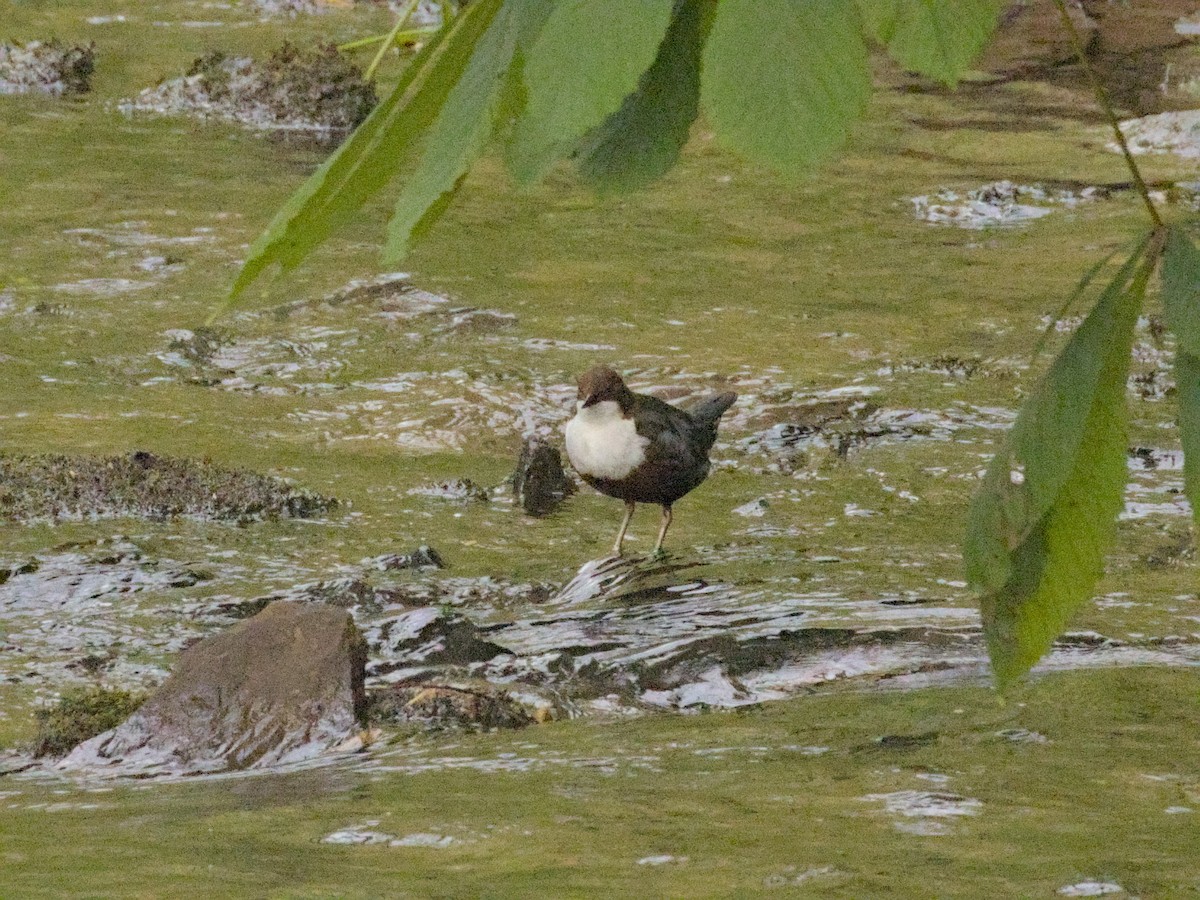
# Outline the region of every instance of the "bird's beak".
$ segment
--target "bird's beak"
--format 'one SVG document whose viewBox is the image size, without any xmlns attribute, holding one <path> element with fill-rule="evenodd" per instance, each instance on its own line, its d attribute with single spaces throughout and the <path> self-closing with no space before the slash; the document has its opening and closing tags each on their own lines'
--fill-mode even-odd
<svg viewBox="0 0 1200 900">
<path fill-rule="evenodd" d="M 587 397 L 582 403 L 581 408 L 587 408 L 592 406 L 599 402 L 599 399 L 597 395 L 593 394 Z"/>
</svg>

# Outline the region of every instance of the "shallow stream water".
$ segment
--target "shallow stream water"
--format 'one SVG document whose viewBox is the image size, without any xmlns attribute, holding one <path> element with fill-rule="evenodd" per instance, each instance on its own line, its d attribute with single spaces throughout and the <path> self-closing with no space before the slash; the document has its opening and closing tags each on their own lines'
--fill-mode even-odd
<svg viewBox="0 0 1200 900">
<path fill-rule="evenodd" d="M 152 688 L 186 644 L 233 622 L 260 598 L 352 578 L 370 586 L 355 612 L 371 643 L 370 684 L 425 674 L 486 679 L 565 718 L 741 706 L 829 686 L 918 687 L 987 678 L 975 604 L 962 579 L 958 547 L 968 496 L 1046 357 L 1030 362 L 1030 350 L 1077 278 L 1141 226 L 1138 202 L 1119 188 L 984 228 L 921 216 L 921 198 L 989 197 L 988 184 L 1119 185 L 1124 176 L 1089 105 L 1071 85 L 1018 80 L 958 93 L 882 88 L 850 148 L 820 179 L 791 185 L 726 155 L 701 125 L 680 167 L 652 191 L 600 204 L 558 172 L 530 194 L 515 193 L 494 160 L 480 164 L 446 217 L 400 272 L 381 272 L 375 256 L 387 205 L 379 202 L 293 276 L 257 286 L 246 302 L 205 331 L 253 237 L 328 149 L 220 123 L 122 113 L 118 104 L 214 48 L 255 55 L 287 38 L 349 40 L 387 22 L 378 8 L 274 19 L 234 3 L 80 1 L 15 5 L 5 14 L 9 34 L 97 42 L 94 90 L 81 98 L 0 97 L 0 448 L 6 453 L 124 454 L 139 450 L 273 473 L 342 503 L 320 518 L 243 523 L 120 516 L 0 524 L 0 658 L 0 744 L 29 739 L 34 710 L 74 683 Z M 1137 334 L 1127 500 L 1109 573 L 1043 667 L 1194 666 L 1200 658 L 1200 603 L 1170 385 L 1170 339 L 1157 338 L 1155 298 Z M 504 484 L 528 435 L 560 443 L 578 372 L 601 360 L 625 370 L 632 386 L 676 402 L 727 388 L 740 396 L 723 423 L 710 480 L 677 506 L 665 562 L 644 561 L 658 518 L 646 509 L 633 520 L 630 564 L 605 560 L 621 507 L 585 488 L 545 519 L 525 516 Z M 394 637 L 438 618 L 464 617 L 478 640 L 500 649 L 469 659 L 430 660 L 420 641 Z M 434 546 L 448 569 L 379 573 L 373 559 Z M 1154 179 L 1187 178 L 1187 162 L 1147 159 Z M 485 499 L 449 495 L 437 486 L 460 478 L 485 487 Z"/>
</svg>

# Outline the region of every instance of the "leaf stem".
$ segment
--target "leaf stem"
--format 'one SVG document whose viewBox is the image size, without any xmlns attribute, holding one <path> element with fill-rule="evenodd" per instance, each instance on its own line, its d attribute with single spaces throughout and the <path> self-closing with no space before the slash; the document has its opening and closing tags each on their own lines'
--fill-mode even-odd
<svg viewBox="0 0 1200 900">
<path fill-rule="evenodd" d="M 1098 103 L 1104 112 L 1113 132 L 1131 175 L 1136 189 L 1141 197 L 1152 221 L 1156 228 L 1162 228 L 1164 224 L 1150 196 L 1149 191 L 1120 127 L 1119 121 L 1110 99 L 1096 72 L 1088 61 L 1082 38 L 1069 14 L 1064 0 L 1055 0 L 1064 27 L 1069 35 L 1078 60 L 1090 83 Z"/>
<path fill-rule="evenodd" d="M 392 46 L 405 23 L 417 5 L 418 0 L 409 0 L 400 11 L 395 25 L 392 30 L 385 38 L 379 50 L 364 74 L 364 81 L 370 82 L 388 49 Z"/>
<path fill-rule="evenodd" d="M 419 28 L 408 30 L 386 34 L 381 34 L 359 39 L 337 46 L 338 52 L 344 52 L 372 45 L 387 40 L 392 37 L 392 43 L 401 43 L 419 38 L 437 32 L 437 28 Z"/>
</svg>

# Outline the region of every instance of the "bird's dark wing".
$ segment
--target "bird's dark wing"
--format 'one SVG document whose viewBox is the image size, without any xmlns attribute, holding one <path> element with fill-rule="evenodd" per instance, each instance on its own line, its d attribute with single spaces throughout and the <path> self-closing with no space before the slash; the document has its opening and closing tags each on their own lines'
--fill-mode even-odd
<svg viewBox="0 0 1200 900">
<path fill-rule="evenodd" d="M 696 442 L 696 424 L 686 413 L 656 398 L 635 393 L 634 415 L 639 435 L 649 440 L 646 450 L 646 463 L 666 469 L 683 470 L 696 469 L 705 463 L 705 455 Z"/>
</svg>

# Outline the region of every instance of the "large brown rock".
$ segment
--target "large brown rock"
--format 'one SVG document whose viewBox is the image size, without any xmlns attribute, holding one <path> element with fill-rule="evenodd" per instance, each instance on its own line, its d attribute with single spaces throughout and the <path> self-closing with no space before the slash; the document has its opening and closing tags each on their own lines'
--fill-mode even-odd
<svg viewBox="0 0 1200 900">
<path fill-rule="evenodd" d="M 64 769 L 103 768 L 120 773 L 157 774 L 194 774 L 270 766 L 308 759 L 338 748 L 357 735 L 365 708 L 364 681 L 365 644 L 349 613 L 326 605 L 275 602 L 255 616 L 195 645 L 183 654 L 175 671 L 156 693 L 123 724 L 80 745 L 59 765 Z"/>
</svg>

